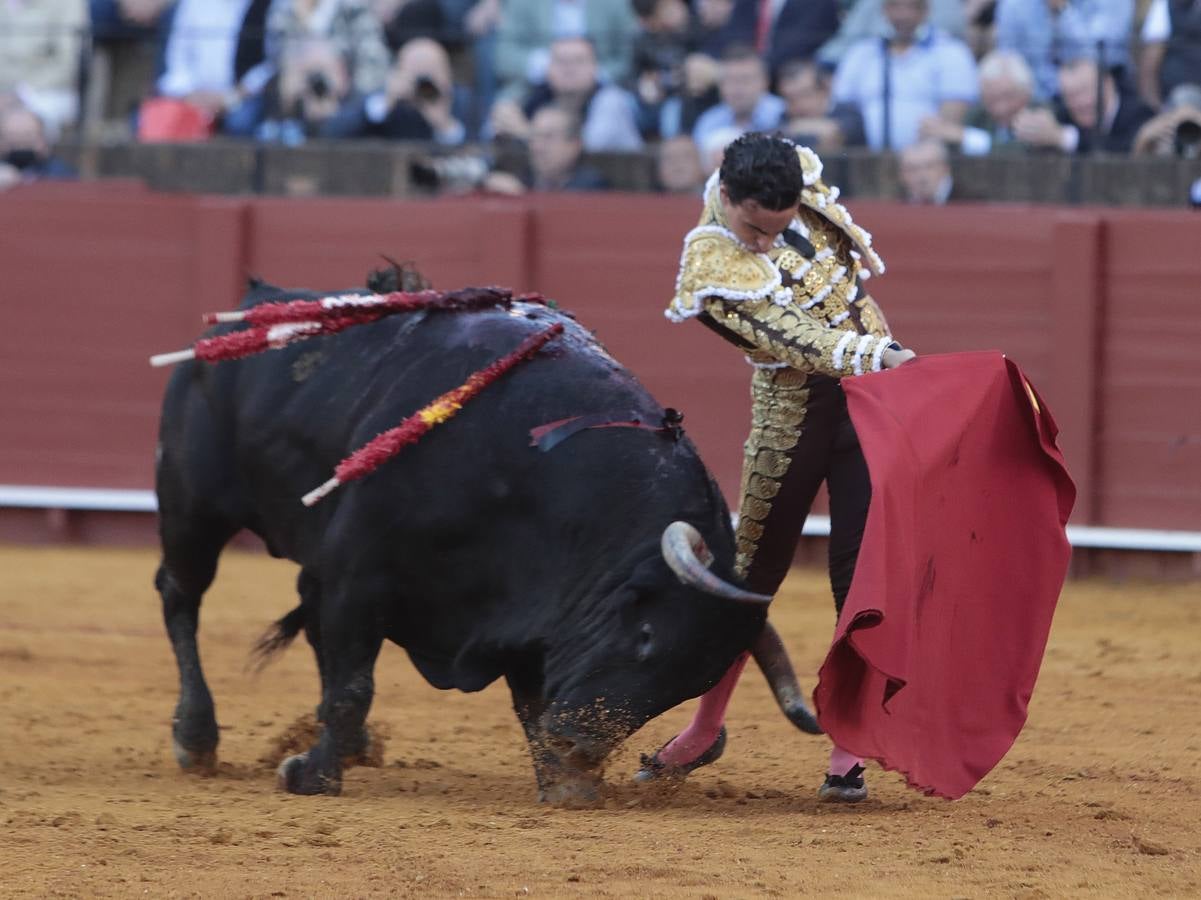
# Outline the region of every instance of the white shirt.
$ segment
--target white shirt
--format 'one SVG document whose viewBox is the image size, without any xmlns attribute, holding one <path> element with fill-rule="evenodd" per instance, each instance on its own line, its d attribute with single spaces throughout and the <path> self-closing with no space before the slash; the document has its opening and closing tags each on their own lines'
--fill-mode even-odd
<svg viewBox="0 0 1201 900">
<path fill-rule="evenodd" d="M 1171 27 L 1167 0 L 1152 0 L 1144 21 L 1141 33 L 1141 39 L 1143 43 L 1159 43 L 1166 42 L 1170 35 Z"/>
<path fill-rule="evenodd" d="M 159 92 L 165 96 L 182 97 L 197 91 L 229 92 L 235 87 L 234 66 L 238 35 L 251 0 L 180 0 L 170 32 L 166 54 L 166 70 L 157 83 Z"/>
<path fill-rule="evenodd" d="M 552 9 L 552 35 L 556 38 L 569 36 L 575 37 L 587 34 L 586 4 L 583 0 L 555 0 Z"/>
</svg>

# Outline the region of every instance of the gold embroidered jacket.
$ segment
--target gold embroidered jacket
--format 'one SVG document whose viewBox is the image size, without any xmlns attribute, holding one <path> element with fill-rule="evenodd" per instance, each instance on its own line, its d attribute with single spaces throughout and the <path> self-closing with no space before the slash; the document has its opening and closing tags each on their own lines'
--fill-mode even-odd
<svg viewBox="0 0 1201 900">
<path fill-rule="evenodd" d="M 885 266 L 872 248 L 870 235 L 853 221 L 838 199 L 838 189 L 821 181 L 821 163 L 811 149 L 797 147 L 805 178 L 798 214 L 768 253 L 759 253 L 744 245 L 729 228 L 720 203 L 718 173 L 711 175 L 705 191 L 705 206 L 698 226 L 686 235 L 674 297 L 664 315 L 675 323 L 704 314 L 731 333 L 731 339 L 748 349 L 748 360 L 762 367 L 791 367 L 805 373 L 821 373 L 836 377 L 880 370 L 882 354 L 892 342 L 884 316 L 862 285 L 872 272 L 882 274 Z"/>
</svg>

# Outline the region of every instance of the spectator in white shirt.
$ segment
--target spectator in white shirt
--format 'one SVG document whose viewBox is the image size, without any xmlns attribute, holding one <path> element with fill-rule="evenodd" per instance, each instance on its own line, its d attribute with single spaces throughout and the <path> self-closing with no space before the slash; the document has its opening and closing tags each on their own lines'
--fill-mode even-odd
<svg viewBox="0 0 1201 900">
<path fill-rule="evenodd" d="M 850 48 L 836 71 L 832 93 L 834 104 L 854 103 L 863 115 L 868 145 L 874 149 L 900 150 L 918 139 L 921 121 L 934 114 L 950 122 L 961 123 L 969 106 L 977 100 L 978 92 L 976 65 L 967 46 L 929 23 L 927 0 L 884 0 L 884 11 L 891 28 L 887 38 L 865 38 Z"/>
<path fill-rule="evenodd" d="M 237 73 L 236 67 L 239 39 L 253 0 L 179 0 L 167 39 L 166 54 L 166 69 L 157 84 L 158 93 L 164 96 L 185 100 L 215 116 L 234 106 L 241 98 L 239 74 L 247 74 L 255 83 L 244 88 L 246 93 L 259 93 L 271 74 L 258 66 L 246 73 Z"/>
</svg>

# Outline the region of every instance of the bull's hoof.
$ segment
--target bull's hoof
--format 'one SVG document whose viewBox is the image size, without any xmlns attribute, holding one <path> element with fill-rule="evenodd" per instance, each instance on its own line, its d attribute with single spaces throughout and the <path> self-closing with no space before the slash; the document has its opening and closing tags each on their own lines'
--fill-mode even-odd
<svg viewBox="0 0 1201 900">
<path fill-rule="evenodd" d="M 642 754 L 641 759 L 641 768 L 634 774 L 634 781 L 640 783 L 660 781 L 680 781 L 697 768 L 713 763 L 723 755 L 727 739 L 727 729 L 723 725 L 714 741 L 709 748 L 689 763 L 681 764 L 671 764 L 663 762 L 660 758 L 660 754 L 670 741 L 652 755 Z"/>
<path fill-rule="evenodd" d="M 213 775 L 217 769 L 217 755 L 215 750 L 190 750 L 185 747 L 176 739 L 172 745 L 173 752 L 178 764 L 183 771 L 190 774 L 205 775 Z"/>
<path fill-rule="evenodd" d="M 804 733 L 821 736 L 824 732 L 815 716 L 801 700 L 796 702 L 788 704 L 783 711 L 790 722 Z"/>
<path fill-rule="evenodd" d="M 545 786 L 539 790 L 539 801 L 559 808 L 574 809 L 593 809 L 603 807 L 603 798 L 600 791 L 602 783 L 600 777 L 581 777 L 572 779 L 561 779 Z"/>
<path fill-rule="evenodd" d="M 277 768 L 277 784 L 281 790 L 294 794 L 311 796 L 324 794 L 335 796 L 341 794 L 341 782 L 326 778 L 309 765 L 309 753 L 303 753 L 286 758 Z"/>
</svg>

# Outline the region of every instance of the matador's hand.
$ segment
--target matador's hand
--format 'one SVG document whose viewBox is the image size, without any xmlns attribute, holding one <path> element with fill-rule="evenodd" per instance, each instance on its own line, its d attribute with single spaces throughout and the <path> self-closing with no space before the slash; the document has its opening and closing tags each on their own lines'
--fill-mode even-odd
<svg viewBox="0 0 1201 900">
<path fill-rule="evenodd" d="M 881 362 L 883 367 L 889 369 L 896 368 L 913 359 L 916 357 L 916 353 L 908 348 L 896 349 L 889 348 L 885 350 L 881 357 Z"/>
</svg>

